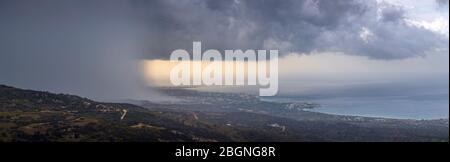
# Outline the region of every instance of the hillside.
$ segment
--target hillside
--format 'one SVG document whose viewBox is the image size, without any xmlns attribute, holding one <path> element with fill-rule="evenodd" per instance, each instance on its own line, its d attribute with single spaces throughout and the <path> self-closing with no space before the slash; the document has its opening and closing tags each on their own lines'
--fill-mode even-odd
<svg viewBox="0 0 450 162">
<path fill-rule="evenodd" d="M 265 111 L 248 111 L 257 109 L 267 110 L 271 107 L 278 107 L 272 103 L 260 103 L 253 99 L 251 104 L 233 104 L 229 102 L 234 100 L 238 103 L 245 101 L 225 94 L 220 94 L 222 99 L 228 102 L 212 104 L 158 104 L 145 102 L 139 106 L 121 103 L 103 103 L 72 95 L 26 90 L 0 85 L 0 141 L 150 141 L 305 141 L 448 141 L 448 120 L 432 120 L 426 121 L 385 119 L 341 116 L 307 112 L 300 110 L 273 110 L 269 113 Z M 210 106 L 212 111 L 204 111 Z M 227 110 L 217 111 L 227 107 Z M 217 98 L 216 94 L 210 94 Z"/>
<path fill-rule="evenodd" d="M 102 103 L 71 95 L 59 94 L 17 89 L 12 87 L 0 86 L 0 141 L 198 141 L 215 139 L 220 140 L 229 140 L 225 137 L 205 129 L 193 127 L 188 125 L 189 116 L 184 116 L 168 112 L 152 111 L 136 106 L 128 104 L 124 104 Z M 176 115 L 177 119 L 169 118 Z"/>
</svg>

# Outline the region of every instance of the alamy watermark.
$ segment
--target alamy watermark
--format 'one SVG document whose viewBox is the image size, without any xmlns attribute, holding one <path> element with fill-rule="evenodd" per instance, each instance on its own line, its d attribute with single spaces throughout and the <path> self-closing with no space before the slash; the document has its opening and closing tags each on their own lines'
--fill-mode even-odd
<svg viewBox="0 0 450 162">
<path fill-rule="evenodd" d="M 277 94 L 278 90 L 278 50 L 248 50 L 244 51 L 240 50 L 224 50 L 224 58 L 218 50 L 210 49 L 202 53 L 201 42 L 193 42 L 193 55 L 191 60 L 190 54 L 186 50 L 180 49 L 171 52 L 170 61 L 178 64 L 172 68 L 170 74 L 170 81 L 175 86 L 196 86 L 203 85 L 207 86 L 218 85 L 216 86 L 224 85 L 231 86 L 235 85 L 239 86 L 244 85 L 249 85 L 260 86 L 259 93 L 260 96 L 273 96 Z"/>
</svg>

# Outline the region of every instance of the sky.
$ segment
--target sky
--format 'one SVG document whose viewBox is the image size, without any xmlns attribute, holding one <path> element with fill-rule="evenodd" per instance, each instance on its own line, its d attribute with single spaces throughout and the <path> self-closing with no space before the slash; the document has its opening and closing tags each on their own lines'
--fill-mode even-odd
<svg viewBox="0 0 450 162">
<path fill-rule="evenodd" d="M 341 88 L 348 89 L 362 84 L 368 87 L 388 84 L 385 93 L 392 93 L 388 89 L 402 85 L 408 85 L 417 88 L 433 85 L 448 92 L 449 7 L 448 0 L 260 0 L 183 0 L 47 0 L 33 1 L 21 0 L 0 0 L 0 83 L 25 88 L 79 95 L 100 100 L 114 100 L 127 98 L 140 99 L 152 99 L 160 96 L 147 86 L 155 84 L 146 80 L 147 76 L 142 77 L 142 67 L 138 64 L 143 60 L 167 60 L 174 49 L 192 49 L 192 41 L 201 41 L 205 48 L 222 50 L 229 49 L 279 49 L 281 57 L 280 72 L 280 94 L 290 94 L 290 91 L 318 93 L 325 89 L 333 90 Z"/>
</svg>

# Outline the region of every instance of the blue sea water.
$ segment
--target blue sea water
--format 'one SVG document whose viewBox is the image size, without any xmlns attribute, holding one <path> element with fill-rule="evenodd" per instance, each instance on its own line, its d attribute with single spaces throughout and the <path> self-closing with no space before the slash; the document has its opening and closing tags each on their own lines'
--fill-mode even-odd
<svg viewBox="0 0 450 162">
<path fill-rule="evenodd" d="M 439 97 L 419 98 L 401 97 L 363 97 L 341 98 L 311 99 L 307 99 L 299 97 L 281 97 L 271 98 L 272 101 L 285 102 L 310 102 L 320 104 L 320 107 L 309 110 L 310 111 L 332 114 L 343 115 L 352 115 L 356 116 L 377 117 L 403 119 L 449 119 L 449 103 L 448 96 L 441 96 Z"/>
</svg>

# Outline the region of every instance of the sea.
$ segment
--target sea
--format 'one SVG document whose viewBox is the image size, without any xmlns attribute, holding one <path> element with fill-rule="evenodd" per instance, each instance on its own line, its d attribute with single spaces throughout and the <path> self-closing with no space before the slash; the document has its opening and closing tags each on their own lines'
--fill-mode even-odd
<svg viewBox="0 0 450 162">
<path fill-rule="evenodd" d="M 448 96 L 443 95 L 437 96 L 421 98 L 408 97 L 402 96 L 380 97 L 341 97 L 329 98 L 315 99 L 291 96 L 278 97 L 264 98 L 264 100 L 268 101 L 289 103 L 298 102 L 306 102 L 319 104 L 320 106 L 313 109 L 306 110 L 316 112 L 331 114 L 358 116 L 403 119 L 414 119 L 418 120 L 427 119 L 449 119 L 449 101 Z"/>
</svg>

